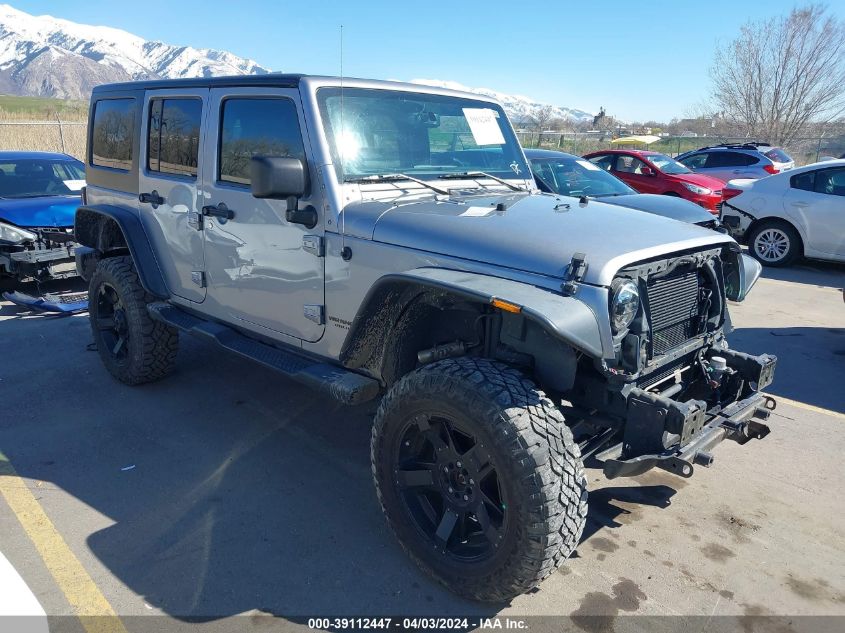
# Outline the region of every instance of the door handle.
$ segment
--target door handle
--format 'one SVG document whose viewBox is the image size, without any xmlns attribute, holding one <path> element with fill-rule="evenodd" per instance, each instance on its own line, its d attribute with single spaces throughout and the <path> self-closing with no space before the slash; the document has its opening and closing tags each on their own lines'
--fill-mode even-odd
<svg viewBox="0 0 845 633">
<path fill-rule="evenodd" d="M 801 208 L 806 208 L 808 205 L 808 203 L 800 201 L 795 201 L 791 203 L 794 207 Z"/>
<path fill-rule="evenodd" d="M 154 208 L 165 203 L 165 199 L 161 196 L 160 196 L 156 190 L 151 191 L 153 192 L 145 193 L 140 193 L 138 197 L 139 202 L 153 205 Z"/>
<path fill-rule="evenodd" d="M 202 216 L 212 216 L 227 220 L 233 219 L 235 215 L 234 211 L 228 208 L 226 204 L 221 202 L 216 206 L 210 205 L 202 207 Z"/>
</svg>

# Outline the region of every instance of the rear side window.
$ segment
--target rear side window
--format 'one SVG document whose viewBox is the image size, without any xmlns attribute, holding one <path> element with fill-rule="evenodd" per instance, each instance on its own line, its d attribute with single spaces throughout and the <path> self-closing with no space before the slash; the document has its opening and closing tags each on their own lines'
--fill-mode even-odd
<svg viewBox="0 0 845 633">
<path fill-rule="evenodd" d="M 150 101 L 147 153 L 147 167 L 149 171 L 181 176 L 196 177 L 197 171 L 202 109 L 202 100 L 193 98 L 181 99 L 154 99 Z"/>
<path fill-rule="evenodd" d="M 732 167 L 749 166 L 757 163 L 759 159 L 743 152 L 735 152 L 717 151 L 708 153 L 706 165 L 707 168 Z"/>
<path fill-rule="evenodd" d="M 845 168 L 835 168 L 815 171 L 815 177 L 814 188 L 815 192 L 830 195 L 841 196 L 845 196 Z"/>
<path fill-rule="evenodd" d="M 608 171 L 612 170 L 616 158 L 615 154 L 596 156 L 588 159 L 593 163 L 602 169 Z"/>
<path fill-rule="evenodd" d="M 134 126 L 134 99 L 105 99 L 95 102 L 91 139 L 91 150 L 90 161 L 92 165 L 127 171 L 131 169 L 132 163 L 132 146 Z"/>
<path fill-rule="evenodd" d="M 814 188 L 815 172 L 805 172 L 791 177 L 790 182 L 791 187 L 797 189 L 808 191 L 813 191 Z"/>
<path fill-rule="evenodd" d="M 772 148 L 769 150 L 764 152 L 764 155 L 771 160 L 775 162 L 791 162 L 792 158 L 781 149 L 779 148 Z"/>
<path fill-rule="evenodd" d="M 222 109 L 219 154 L 218 181 L 242 185 L 250 185 L 250 159 L 257 155 L 305 159 L 305 155 L 295 103 L 286 98 L 229 98 L 224 101 Z"/>
<path fill-rule="evenodd" d="M 704 153 L 691 155 L 677 160 L 691 169 L 696 169 L 704 167 L 708 154 Z"/>
</svg>

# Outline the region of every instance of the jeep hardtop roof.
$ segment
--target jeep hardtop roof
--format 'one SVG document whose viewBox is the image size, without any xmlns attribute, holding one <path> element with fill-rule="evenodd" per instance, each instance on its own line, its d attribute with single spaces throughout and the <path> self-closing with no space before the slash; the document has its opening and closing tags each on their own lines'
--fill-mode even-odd
<svg viewBox="0 0 845 633">
<path fill-rule="evenodd" d="M 269 73 L 258 75 L 242 75 L 177 79 L 150 80 L 113 83 L 96 86 L 92 92 L 92 98 L 106 93 L 128 91 L 189 88 L 254 87 L 298 88 L 303 80 L 315 85 L 339 85 L 342 81 L 347 87 L 389 89 L 459 96 L 479 101 L 498 102 L 493 98 L 485 95 L 421 84 L 360 78 L 298 74 Z"/>
</svg>

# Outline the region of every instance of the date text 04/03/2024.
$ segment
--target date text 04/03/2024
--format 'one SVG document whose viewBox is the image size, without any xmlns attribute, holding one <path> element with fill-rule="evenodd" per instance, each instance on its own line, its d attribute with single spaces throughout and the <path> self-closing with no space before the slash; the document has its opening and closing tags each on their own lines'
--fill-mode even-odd
<svg viewBox="0 0 845 633">
<path fill-rule="evenodd" d="M 308 620 L 308 627 L 313 629 L 332 630 L 364 630 L 368 629 L 399 630 L 446 630 L 450 629 L 459 630 L 483 629 L 488 630 L 504 629 L 509 630 L 523 630 L 529 628 L 524 620 L 509 618 L 481 618 L 477 620 L 465 618 L 413 617 L 400 618 L 380 617 L 367 618 L 362 616 L 355 618 L 312 618 Z"/>
</svg>

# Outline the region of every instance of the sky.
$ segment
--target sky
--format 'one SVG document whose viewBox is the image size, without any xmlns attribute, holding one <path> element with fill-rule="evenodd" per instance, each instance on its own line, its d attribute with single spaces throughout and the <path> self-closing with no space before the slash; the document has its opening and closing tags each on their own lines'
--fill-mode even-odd
<svg viewBox="0 0 845 633">
<path fill-rule="evenodd" d="M 450 80 L 469 86 L 528 96 L 537 101 L 594 112 L 603 106 L 608 114 L 624 120 L 667 120 L 686 116 L 709 95 L 709 70 L 716 48 L 736 37 L 743 22 L 787 14 L 797 3 L 783 0 L 710 0 L 706 2 L 649 0 L 553 1 L 518 2 L 461 0 L 367 1 L 204 0 L 10 0 L 14 7 L 35 15 L 47 14 L 77 22 L 122 28 L 146 39 L 160 40 L 172 44 L 223 49 L 254 60 L 275 71 L 338 75 L 340 71 L 340 24 L 343 28 L 343 71 L 346 76 L 403 80 L 419 78 Z M 845 18 L 845 2 L 838 0 L 830 4 L 831 12 Z"/>
</svg>

